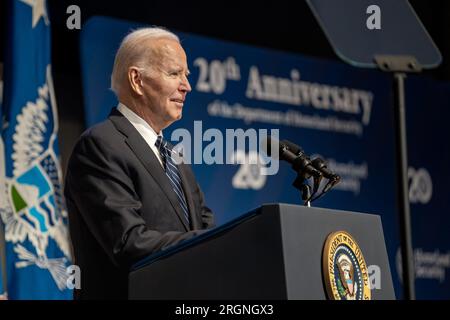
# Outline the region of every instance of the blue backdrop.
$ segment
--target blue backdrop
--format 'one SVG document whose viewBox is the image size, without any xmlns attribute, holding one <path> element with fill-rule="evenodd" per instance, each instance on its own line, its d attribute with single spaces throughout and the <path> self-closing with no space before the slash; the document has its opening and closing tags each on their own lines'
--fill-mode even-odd
<svg viewBox="0 0 450 320">
<path fill-rule="evenodd" d="M 202 141 L 201 135 L 195 135 L 194 121 L 201 121 L 202 132 L 215 127 L 225 135 L 225 129 L 279 129 L 280 138 L 293 141 L 301 145 L 308 154 L 321 155 L 342 178 L 342 182 L 328 194 L 313 204 L 315 206 L 379 214 L 382 220 L 397 297 L 401 295 L 401 282 L 399 278 L 398 259 L 399 238 L 395 198 L 395 155 L 391 79 L 378 71 L 357 69 L 344 64 L 206 38 L 177 32 L 187 53 L 193 91 L 189 94 L 183 110 L 183 118 L 163 132 L 168 138 L 176 128 L 186 128 L 193 134 L 195 143 Z M 417 263 L 417 298 L 450 298 L 450 280 L 445 274 L 450 265 L 448 228 L 450 220 L 445 214 L 448 207 L 445 184 L 448 173 L 449 144 L 446 140 L 448 128 L 445 123 L 447 108 L 450 104 L 450 85 L 414 77 L 407 80 L 408 126 L 410 161 L 410 178 L 414 243 Z M 241 165 L 201 164 L 192 165 L 209 205 L 214 211 L 220 225 L 264 203 L 275 202 L 300 203 L 300 195 L 291 185 L 296 176 L 286 163 L 281 163 L 277 175 L 261 176 L 254 168 Z M 117 100 L 109 89 L 111 72 L 115 53 L 123 37 L 132 30 L 143 25 L 102 17 L 94 17 L 82 27 L 81 44 L 81 59 L 86 125 L 90 126 L 106 118 L 112 108 L 117 105 Z M 210 143 L 203 138 L 203 148 Z M 233 157 L 224 150 L 224 157 Z M 250 150 L 240 150 L 238 156 Z"/>
</svg>

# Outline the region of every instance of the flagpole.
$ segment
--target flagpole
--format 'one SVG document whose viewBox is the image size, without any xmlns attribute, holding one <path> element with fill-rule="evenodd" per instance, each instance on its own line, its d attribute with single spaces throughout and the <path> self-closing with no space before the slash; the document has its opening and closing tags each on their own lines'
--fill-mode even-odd
<svg viewBox="0 0 450 320">
<path fill-rule="evenodd" d="M 5 197 L 6 193 L 4 189 L 6 186 L 5 159 L 4 146 L 2 134 L 3 124 L 2 102 L 3 98 L 3 64 L 0 63 L 0 197 Z M 0 287 L 0 300 L 6 298 L 7 285 L 6 268 L 6 258 L 4 224 L 0 215 L 0 282 L 3 288 L 3 293 Z"/>
</svg>

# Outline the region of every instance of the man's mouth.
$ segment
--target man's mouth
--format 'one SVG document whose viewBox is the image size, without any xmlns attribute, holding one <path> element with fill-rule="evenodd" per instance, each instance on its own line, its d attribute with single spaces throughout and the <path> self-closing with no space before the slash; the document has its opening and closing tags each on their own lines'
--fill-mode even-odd
<svg viewBox="0 0 450 320">
<path fill-rule="evenodd" d="M 176 103 L 176 104 L 182 107 L 184 104 L 184 99 L 172 99 L 170 100 Z"/>
</svg>

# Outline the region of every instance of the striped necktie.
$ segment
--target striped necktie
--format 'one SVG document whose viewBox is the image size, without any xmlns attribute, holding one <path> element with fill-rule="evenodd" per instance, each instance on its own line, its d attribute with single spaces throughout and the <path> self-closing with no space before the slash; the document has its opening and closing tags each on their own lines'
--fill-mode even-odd
<svg viewBox="0 0 450 320">
<path fill-rule="evenodd" d="M 179 202 L 185 218 L 189 226 L 190 223 L 189 212 L 186 200 L 181 184 L 181 180 L 179 171 L 172 157 L 172 150 L 168 144 L 168 142 L 162 138 L 162 136 L 158 135 L 155 145 L 158 149 L 161 156 L 167 177 L 168 177 L 174 191 L 177 196 Z"/>
</svg>

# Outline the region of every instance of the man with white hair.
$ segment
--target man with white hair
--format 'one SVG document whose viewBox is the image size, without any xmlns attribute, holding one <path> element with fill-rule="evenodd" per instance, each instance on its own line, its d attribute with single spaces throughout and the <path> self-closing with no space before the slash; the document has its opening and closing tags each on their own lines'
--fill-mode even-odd
<svg viewBox="0 0 450 320">
<path fill-rule="evenodd" d="M 171 147 L 162 136 L 162 130 L 181 118 L 185 99 L 191 88 L 187 78 L 189 74 L 186 55 L 176 35 L 162 28 L 143 28 L 133 32 L 124 38 L 116 55 L 111 78 L 111 87 L 120 102 L 113 110 L 107 120 L 87 130 L 79 139 L 70 158 L 66 176 L 65 193 L 69 214 L 69 223 L 75 258 L 75 263 L 81 268 L 81 290 L 75 290 L 75 299 L 126 299 L 128 294 L 128 275 L 130 266 L 148 255 L 196 235 L 213 226 L 213 213 L 205 205 L 203 195 L 189 166 L 185 164 L 175 164 Z"/>
</svg>

